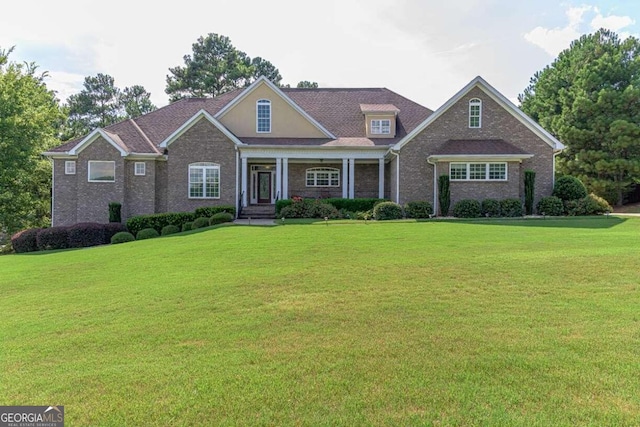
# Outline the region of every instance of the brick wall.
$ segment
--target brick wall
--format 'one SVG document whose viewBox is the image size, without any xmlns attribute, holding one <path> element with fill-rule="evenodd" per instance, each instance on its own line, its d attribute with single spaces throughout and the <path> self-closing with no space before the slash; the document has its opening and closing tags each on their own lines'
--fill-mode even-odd
<svg viewBox="0 0 640 427">
<path fill-rule="evenodd" d="M 167 174 L 167 197 L 166 210 L 170 212 L 192 211 L 199 207 L 219 205 L 235 205 L 236 195 L 236 178 L 237 174 L 235 144 L 204 118 L 194 125 L 168 147 Z M 189 164 L 198 162 L 212 162 L 220 165 L 220 199 L 189 199 L 188 194 L 188 170 Z"/>
<path fill-rule="evenodd" d="M 155 193 L 156 185 L 156 179 L 155 175 L 156 171 L 156 161 L 125 160 L 124 166 L 125 170 L 125 202 L 122 209 L 123 219 L 138 215 L 151 214 L 156 212 L 155 203 L 156 197 Z M 145 163 L 145 175 L 135 175 L 134 170 L 135 164 L 140 162 Z"/>
<path fill-rule="evenodd" d="M 414 200 L 424 200 L 433 201 L 433 167 L 426 162 L 427 157 L 449 139 L 502 139 L 534 156 L 519 163 L 509 162 L 509 179 L 507 183 L 486 182 L 452 183 L 451 188 L 452 203 L 463 198 L 473 198 L 480 199 L 489 197 L 499 199 L 513 197 L 524 198 L 523 170 L 530 169 L 536 171 L 535 200 L 551 194 L 553 183 L 553 149 L 538 137 L 523 124 L 478 88 L 474 88 L 412 140 L 403 147 L 400 154 L 400 201 L 403 203 Z M 471 98 L 478 98 L 482 100 L 482 127 L 478 129 L 468 129 L 468 103 Z M 439 166 L 437 176 L 448 172 L 448 162 Z"/>
</svg>

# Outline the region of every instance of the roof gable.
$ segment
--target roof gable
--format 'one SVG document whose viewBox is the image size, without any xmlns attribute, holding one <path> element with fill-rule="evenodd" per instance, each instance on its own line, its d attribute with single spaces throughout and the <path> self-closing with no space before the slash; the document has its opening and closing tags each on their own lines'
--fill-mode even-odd
<svg viewBox="0 0 640 427">
<path fill-rule="evenodd" d="M 101 137 L 107 141 L 111 145 L 120 152 L 121 156 L 125 157 L 128 153 L 126 146 L 119 137 L 118 135 L 99 128 L 97 128 L 74 146 L 68 151 L 68 155 L 77 155 L 88 146 L 96 140 Z"/>
<path fill-rule="evenodd" d="M 262 76 L 216 113 L 214 117 L 241 137 L 255 136 L 255 107 L 256 97 L 268 99 L 272 102 L 271 118 L 272 122 L 272 133 L 260 136 L 271 137 L 317 137 L 336 138 L 333 134 L 283 92 L 283 91 L 263 76 Z M 278 122 L 283 120 L 287 116 L 287 125 L 296 128 L 290 131 L 298 134 L 295 135 L 284 135 L 282 131 L 277 132 Z M 241 111 L 239 118 L 234 116 L 235 111 Z M 280 123 L 282 128 L 284 123 Z"/>
<path fill-rule="evenodd" d="M 400 149 L 441 116 L 455 104 L 472 90 L 477 87 L 505 110 L 522 123 L 542 140 L 554 149 L 559 151 L 565 148 L 563 144 L 523 112 L 503 95 L 490 85 L 481 77 L 477 76 L 445 103 L 404 138 L 394 145 L 393 149 L 398 150 Z"/>
<path fill-rule="evenodd" d="M 245 145 L 232 133 L 210 114 L 204 110 L 200 110 L 158 145 L 162 148 L 166 148 L 173 142 L 201 120 L 205 118 L 233 142 L 238 146 Z"/>
</svg>

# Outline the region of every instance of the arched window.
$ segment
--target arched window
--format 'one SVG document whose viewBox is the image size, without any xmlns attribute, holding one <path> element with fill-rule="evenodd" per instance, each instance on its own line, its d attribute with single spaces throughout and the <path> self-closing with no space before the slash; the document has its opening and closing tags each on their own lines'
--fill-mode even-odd
<svg viewBox="0 0 640 427">
<path fill-rule="evenodd" d="M 261 99 L 257 101 L 256 117 L 257 133 L 271 133 L 271 102 L 266 99 Z"/>
<path fill-rule="evenodd" d="M 220 198 L 220 167 L 218 164 L 205 162 L 198 162 L 189 165 L 189 198 L 198 198 L 202 199 L 211 198 Z"/>
<path fill-rule="evenodd" d="M 482 104 L 482 100 L 475 98 L 469 101 L 469 128 L 481 128 Z"/>
<path fill-rule="evenodd" d="M 340 173 L 339 169 L 333 168 L 323 168 L 311 168 L 306 170 L 306 187 L 338 187 L 340 182 Z"/>
</svg>

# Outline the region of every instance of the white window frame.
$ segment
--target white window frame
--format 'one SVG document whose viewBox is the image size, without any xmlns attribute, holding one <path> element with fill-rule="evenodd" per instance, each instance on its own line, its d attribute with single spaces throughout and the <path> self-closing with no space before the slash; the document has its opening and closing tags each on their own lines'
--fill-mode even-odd
<svg viewBox="0 0 640 427">
<path fill-rule="evenodd" d="M 272 114 L 271 101 L 267 99 L 260 99 L 256 101 L 256 133 L 271 133 L 272 123 Z M 268 107 L 268 118 L 260 116 L 261 107 Z M 260 120 L 268 120 L 268 129 L 263 128 L 261 131 Z"/>
<path fill-rule="evenodd" d="M 137 176 L 145 176 L 146 174 L 146 163 L 144 162 L 135 162 L 134 165 L 134 175 Z"/>
<path fill-rule="evenodd" d="M 371 124 L 370 129 L 370 134 L 381 135 L 386 135 L 391 134 L 391 119 L 372 119 L 370 123 Z"/>
<path fill-rule="evenodd" d="M 89 160 L 88 163 L 87 171 L 88 177 L 88 182 L 103 183 L 111 183 L 115 182 L 116 178 L 116 172 L 115 161 L 92 160 Z M 113 180 L 95 179 L 91 179 L 91 176 L 92 164 L 96 164 L 99 163 L 108 163 L 113 165 Z"/>
<path fill-rule="evenodd" d="M 469 128 L 474 129 L 482 127 L 482 102 L 479 98 L 474 98 L 469 101 L 469 115 L 468 122 Z M 476 126 L 475 119 L 477 119 L 477 124 Z M 477 106 L 477 112 L 475 110 Z"/>
<path fill-rule="evenodd" d="M 72 160 L 68 160 L 66 161 L 65 162 L 65 175 L 75 175 L 76 173 L 76 161 Z"/>
<path fill-rule="evenodd" d="M 219 164 L 207 162 L 199 162 L 195 163 L 189 164 L 188 169 L 188 199 L 220 199 L 221 189 L 220 168 Z M 192 170 L 197 170 L 202 172 L 202 183 L 195 183 L 201 185 L 202 196 L 193 196 L 191 192 L 192 186 Z M 217 195 L 207 195 L 207 178 L 209 174 L 217 175 Z M 214 180 L 214 184 L 216 184 L 215 179 Z M 215 194 L 215 190 L 214 192 L 211 194 Z"/>
<path fill-rule="evenodd" d="M 307 169 L 305 175 L 305 183 L 306 187 L 340 187 L 340 170 L 336 168 L 317 167 Z M 328 185 L 318 184 L 319 178 L 317 176 L 321 174 L 328 174 Z M 308 183 L 311 181 L 311 184 Z"/>
<path fill-rule="evenodd" d="M 451 162 L 449 165 L 449 175 L 451 181 L 467 181 L 476 182 L 480 181 L 503 182 L 508 180 L 508 166 L 507 162 Z M 491 165 L 504 165 L 504 178 L 491 178 Z M 465 178 L 454 178 L 453 169 L 461 169 L 454 166 L 460 166 L 464 165 L 465 174 Z M 478 166 L 484 166 L 484 173 L 482 178 L 477 178 L 478 170 Z"/>
</svg>

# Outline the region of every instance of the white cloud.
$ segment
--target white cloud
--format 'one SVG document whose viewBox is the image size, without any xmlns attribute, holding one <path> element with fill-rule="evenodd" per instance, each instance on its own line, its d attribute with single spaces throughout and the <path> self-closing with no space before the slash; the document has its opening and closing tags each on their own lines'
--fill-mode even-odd
<svg viewBox="0 0 640 427">
<path fill-rule="evenodd" d="M 539 26 L 524 35 L 525 40 L 541 48 L 551 56 L 555 57 L 563 50 L 569 48 L 571 42 L 589 31 L 596 31 L 601 28 L 607 28 L 616 32 L 636 23 L 630 16 L 610 15 L 604 16 L 597 7 L 587 5 L 583 5 L 579 7 L 571 7 L 565 12 L 569 22 L 565 27 L 547 28 Z M 588 28 L 584 28 L 585 15 L 593 14 L 590 20 Z M 622 38 L 628 37 L 629 33 L 619 33 Z"/>
</svg>

